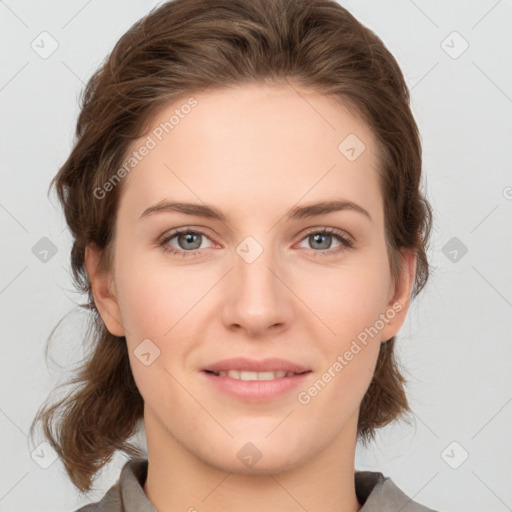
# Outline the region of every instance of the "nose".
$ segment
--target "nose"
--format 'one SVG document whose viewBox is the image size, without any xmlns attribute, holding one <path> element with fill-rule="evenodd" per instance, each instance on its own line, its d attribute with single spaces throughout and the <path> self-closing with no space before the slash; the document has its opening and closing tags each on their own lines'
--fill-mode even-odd
<svg viewBox="0 0 512 512">
<path fill-rule="evenodd" d="M 222 313 L 222 321 L 227 329 L 245 331 L 248 337 L 256 338 L 268 335 L 271 330 L 273 335 L 279 330 L 284 330 L 291 324 L 293 317 L 292 293 L 287 278 L 285 266 L 277 260 L 270 249 L 264 250 L 253 260 L 244 253 L 243 249 L 234 254 L 234 264 L 233 268 L 226 277 L 226 292 Z"/>
</svg>

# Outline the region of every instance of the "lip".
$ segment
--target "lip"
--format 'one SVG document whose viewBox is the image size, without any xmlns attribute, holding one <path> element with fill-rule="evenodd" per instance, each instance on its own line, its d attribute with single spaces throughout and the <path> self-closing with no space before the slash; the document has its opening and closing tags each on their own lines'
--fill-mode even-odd
<svg viewBox="0 0 512 512">
<path fill-rule="evenodd" d="M 254 360 L 240 357 L 238 358 L 234 358 L 222 360 L 207 366 L 202 370 L 216 371 L 214 372 L 233 370 L 253 371 L 257 372 L 274 371 L 280 371 L 293 372 L 298 374 L 309 371 L 310 369 L 296 363 L 284 359 L 276 358 L 270 358 L 259 360 Z"/>
<path fill-rule="evenodd" d="M 247 402 L 262 402 L 271 400 L 282 396 L 304 383 L 311 373 L 311 369 L 287 360 L 276 358 L 269 358 L 261 360 L 253 360 L 245 358 L 233 358 L 223 360 L 207 366 L 200 373 L 206 378 L 208 383 L 217 390 Z M 226 370 L 237 370 L 258 372 L 273 371 L 283 371 L 296 373 L 296 375 L 268 380 L 245 381 L 225 376 L 217 376 L 210 372 L 228 371 Z"/>
<path fill-rule="evenodd" d="M 247 402 L 262 402 L 271 400 L 284 395 L 300 385 L 304 383 L 305 379 L 311 374 L 311 371 L 287 377 L 278 378 L 270 380 L 265 380 L 245 381 L 225 376 L 218 376 L 205 370 L 199 373 L 203 375 L 211 386 L 220 391 Z"/>
</svg>

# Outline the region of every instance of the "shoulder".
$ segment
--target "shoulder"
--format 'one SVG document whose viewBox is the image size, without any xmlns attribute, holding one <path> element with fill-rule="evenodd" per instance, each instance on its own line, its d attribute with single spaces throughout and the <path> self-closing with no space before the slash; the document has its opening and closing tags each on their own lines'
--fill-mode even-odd
<svg viewBox="0 0 512 512">
<path fill-rule="evenodd" d="M 355 471 L 355 477 L 356 493 L 359 501 L 363 504 L 359 512 L 396 512 L 397 509 L 403 512 L 438 512 L 417 502 L 410 498 L 395 484 L 391 478 L 384 476 L 381 472 L 363 471 Z"/>
<path fill-rule="evenodd" d="M 150 512 L 157 512 L 145 494 L 143 488 L 147 475 L 147 471 L 148 463 L 147 459 L 138 458 L 127 461 L 123 467 L 118 481 L 112 486 L 100 501 L 86 505 L 76 510 L 75 512 L 133 512 L 137 511 Z"/>
</svg>

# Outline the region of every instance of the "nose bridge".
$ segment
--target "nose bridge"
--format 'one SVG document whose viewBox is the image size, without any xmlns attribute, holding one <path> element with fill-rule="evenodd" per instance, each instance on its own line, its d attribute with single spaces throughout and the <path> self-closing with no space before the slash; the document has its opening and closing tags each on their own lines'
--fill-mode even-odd
<svg viewBox="0 0 512 512">
<path fill-rule="evenodd" d="M 276 278 L 275 273 L 269 270 L 276 266 L 276 259 L 268 237 L 262 242 L 258 241 L 254 236 L 247 236 L 236 248 L 235 270 L 237 281 L 240 285 L 239 291 L 245 299 L 247 295 L 255 300 L 263 302 L 260 306 L 272 299 L 276 291 Z"/>
<path fill-rule="evenodd" d="M 279 260 L 275 255 L 270 242 L 271 236 L 265 238 L 265 245 L 252 236 L 248 236 L 235 248 L 234 267 L 231 277 L 235 283 L 232 288 L 233 296 L 229 299 L 230 306 L 227 321 L 232 324 L 234 323 L 254 332 L 277 324 L 287 322 L 288 309 L 289 305 L 286 296 L 286 288 L 281 281 Z"/>
</svg>

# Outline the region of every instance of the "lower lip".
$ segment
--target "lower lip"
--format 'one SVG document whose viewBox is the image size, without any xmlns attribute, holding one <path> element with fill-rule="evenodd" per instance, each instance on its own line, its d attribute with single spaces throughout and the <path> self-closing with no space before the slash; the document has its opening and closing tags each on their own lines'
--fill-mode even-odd
<svg viewBox="0 0 512 512">
<path fill-rule="evenodd" d="M 212 373 L 202 371 L 201 373 L 206 376 L 209 382 L 219 390 L 242 400 L 255 402 L 271 400 L 284 394 L 304 383 L 304 380 L 309 376 L 311 372 L 297 374 L 291 377 L 286 377 L 269 380 L 246 381 L 225 376 L 217 376 Z"/>
</svg>

